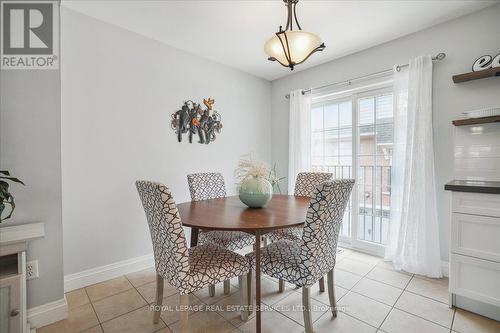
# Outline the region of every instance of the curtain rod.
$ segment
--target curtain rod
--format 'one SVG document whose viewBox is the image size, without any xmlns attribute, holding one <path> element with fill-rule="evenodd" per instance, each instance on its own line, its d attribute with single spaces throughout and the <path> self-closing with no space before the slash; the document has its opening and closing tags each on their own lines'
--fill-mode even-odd
<svg viewBox="0 0 500 333">
<path fill-rule="evenodd" d="M 349 80 L 341 81 L 321 86 L 304 90 L 302 90 L 302 94 L 308 93 L 314 90 L 320 89 L 332 86 L 339 85 L 343 84 L 350 85 L 355 81 L 364 80 L 371 77 L 380 75 L 386 73 L 391 73 L 394 69 L 393 68 L 381 71 L 358 77 Z M 437 56 L 432 57 L 432 60 L 439 61 L 443 60 L 446 56 L 446 54 L 441 52 L 436 55 Z M 399 72 L 403 68 L 410 66 L 407 62 L 406 64 L 398 65 L 395 66 L 395 70 Z M 285 94 L 285 98 L 289 100 L 290 94 Z"/>
</svg>

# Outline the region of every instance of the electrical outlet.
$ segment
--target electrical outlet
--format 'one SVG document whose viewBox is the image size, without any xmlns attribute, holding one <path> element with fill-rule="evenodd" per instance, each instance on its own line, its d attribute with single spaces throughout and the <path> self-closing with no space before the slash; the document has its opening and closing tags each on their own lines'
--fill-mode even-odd
<svg viewBox="0 0 500 333">
<path fill-rule="evenodd" d="M 38 264 L 38 260 L 34 260 L 26 263 L 26 279 L 29 280 L 34 279 L 39 277 Z"/>
</svg>

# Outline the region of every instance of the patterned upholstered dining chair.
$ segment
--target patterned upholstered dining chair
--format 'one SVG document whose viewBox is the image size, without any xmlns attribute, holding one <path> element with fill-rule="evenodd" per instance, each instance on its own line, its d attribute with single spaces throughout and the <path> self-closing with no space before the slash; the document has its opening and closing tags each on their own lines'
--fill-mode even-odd
<svg viewBox="0 0 500 333">
<path fill-rule="evenodd" d="M 248 305 L 246 281 L 250 266 L 248 260 L 243 256 L 211 243 L 196 246 L 188 249 L 180 217 L 175 202 L 169 189 L 161 184 L 148 181 L 137 181 L 136 186 L 144 208 L 148 222 L 153 245 L 155 263 L 157 275 L 157 283 L 156 304 L 153 322 L 158 323 L 160 317 L 162 304 L 164 279 L 179 291 L 181 307 L 188 305 L 190 293 L 206 287 L 238 276 L 240 287 L 242 305 Z M 183 333 L 187 330 L 188 311 L 181 311 L 181 324 Z M 243 321 L 248 319 L 248 313 L 244 306 L 241 315 Z"/>
<path fill-rule="evenodd" d="M 195 173 L 187 175 L 187 178 L 192 201 L 196 201 L 221 198 L 226 196 L 226 190 L 223 176 L 219 173 Z M 213 243 L 232 251 L 240 250 L 247 246 L 254 244 L 255 239 L 252 234 L 236 231 L 208 231 L 200 230 L 198 241 L 199 244 Z M 230 281 L 224 281 L 224 294 L 230 294 Z M 211 285 L 209 291 L 210 296 L 215 296 L 215 285 Z"/>
<path fill-rule="evenodd" d="M 333 175 L 331 173 L 321 172 L 301 172 L 297 174 L 294 190 L 294 196 L 301 196 L 312 197 L 315 187 L 324 182 L 331 180 Z M 287 240 L 297 242 L 301 240 L 303 227 L 295 227 L 278 230 L 270 233 L 266 235 L 267 240 L 274 242 L 282 240 Z M 284 280 L 279 280 L 279 291 L 284 292 Z M 324 292 L 324 279 L 320 278 L 320 291 Z"/>
<path fill-rule="evenodd" d="M 333 317 L 337 316 L 336 301 L 334 291 L 333 271 L 336 261 L 337 243 L 341 224 L 354 182 L 352 179 L 341 179 L 322 183 L 314 190 L 306 217 L 301 240 L 297 242 L 283 240 L 275 242 L 263 248 L 261 252 L 261 269 L 262 273 L 287 281 L 302 288 L 303 314 L 306 333 L 313 333 L 311 314 L 310 287 L 326 274 L 328 278 L 328 289 L 330 305 Z M 247 255 L 253 267 L 255 267 L 255 254 L 251 253 Z M 247 279 L 251 280 L 251 270 Z"/>
<path fill-rule="evenodd" d="M 297 174 L 294 190 L 294 196 L 301 196 L 312 197 L 315 187 L 324 182 L 331 180 L 333 175 L 331 173 L 321 172 L 301 172 Z M 282 240 L 299 241 L 302 236 L 302 227 L 296 227 L 294 228 L 288 228 L 275 231 L 270 233 L 266 235 L 268 239 L 272 242 Z"/>
</svg>

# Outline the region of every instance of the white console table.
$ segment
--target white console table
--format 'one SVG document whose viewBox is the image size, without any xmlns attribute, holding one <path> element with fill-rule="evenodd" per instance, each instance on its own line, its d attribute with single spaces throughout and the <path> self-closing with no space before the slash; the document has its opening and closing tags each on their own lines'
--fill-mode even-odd
<svg viewBox="0 0 500 333">
<path fill-rule="evenodd" d="M 44 223 L 31 223 L 28 224 L 0 227 L 0 333 L 27 333 L 29 328 L 27 327 L 26 276 L 26 253 L 29 241 L 44 236 Z"/>
</svg>

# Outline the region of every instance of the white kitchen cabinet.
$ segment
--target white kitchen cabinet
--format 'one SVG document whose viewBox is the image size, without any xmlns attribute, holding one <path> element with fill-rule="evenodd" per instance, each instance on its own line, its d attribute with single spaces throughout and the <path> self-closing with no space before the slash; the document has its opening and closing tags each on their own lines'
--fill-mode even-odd
<svg viewBox="0 0 500 333">
<path fill-rule="evenodd" d="M 448 187 L 447 189 L 452 190 L 452 212 L 450 246 L 450 265 L 449 280 L 450 306 L 455 305 L 455 294 L 486 304 L 500 308 L 500 194 L 461 192 L 463 187 L 454 188 Z"/>
<path fill-rule="evenodd" d="M 500 217 L 500 195 L 496 194 L 480 193 L 454 192 L 452 196 L 452 211 L 454 212 L 475 215 L 487 216 Z M 487 182 L 474 182 L 474 184 L 481 184 Z"/>
<path fill-rule="evenodd" d="M 26 262 L 25 257 L 25 251 L 14 253 L 15 254 L 3 255 L 0 258 L 0 311 L 0 333 L 13 333 L 24 332 L 26 319 L 25 301 L 26 297 L 25 292 L 25 282 L 26 278 L 25 269 Z"/>
<path fill-rule="evenodd" d="M 33 224 L 18 225 L 0 228 L 0 333 L 25 333 L 29 331 L 29 326 L 27 323 L 27 303 L 26 280 L 26 253 L 29 241 L 44 236 L 44 227 L 43 223 L 31 223 Z"/>
<path fill-rule="evenodd" d="M 500 307 L 500 289 L 498 283 L 500 280 L 500 263 L 480 259 L 473 257 L 456 254 L 452 254 L 450 266 L 450 291 L 455 294 L 460 295 L 485 303 Z"/>
<path fill-rule="evenodd" d="M 457 254 L 489 260 L 496 262 L 500 262 L 500 218 L 496 217 L 485 216 L 457 213 L 452 213 L 452 226 L 451 247 L 451 252 Z"/>
</svg>

